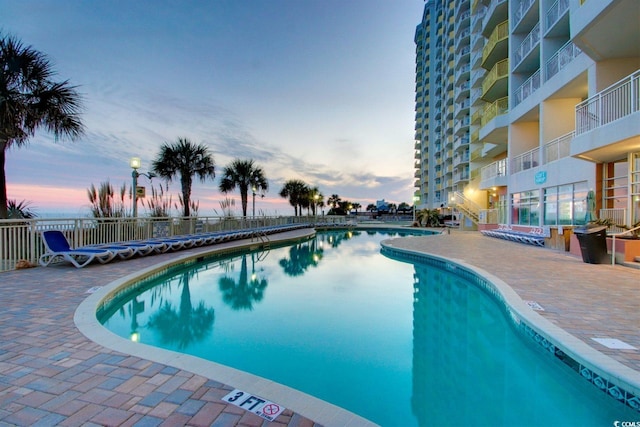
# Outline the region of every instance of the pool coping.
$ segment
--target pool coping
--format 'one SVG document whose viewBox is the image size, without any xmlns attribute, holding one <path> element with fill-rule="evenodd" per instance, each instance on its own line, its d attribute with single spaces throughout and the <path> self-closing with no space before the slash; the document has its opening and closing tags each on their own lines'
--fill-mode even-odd
<svg viewBox="0 0 640 427">
<path fill-rule="evenodd" d="M 523 327 L 527 335 L 546 350 L 555 354 L 556 348 L 576 362 L 580 364 L 577 374 L 581 376 L 591 384 L 604 392 L 610 397 L 620 401 L 640 413 L 640 373 L 591 347 L 579 339 L 534 311 L 506 282 L 487 271 L 459 259 L 446 257 L 424 251 L 398 247 L 394 246 L 394 239 L 388 239 L 381 242 L 383 250 L 414 257 L 419 260 L 436 261 L 444 266 L 447 271 L 463 270 L 485 281 L 492 288 L 486 289 L 494 297 L 505 306 L 512 321 L 516 326 Z M 616 394 L 622 389 L 622 398 Z"/>
<path fill-rule="evenodd" d="M 142 279 L 166 270 L 176 265 L 221 253 L 262 248 L 265 242 L 249 241 L 244 240 L 200 248 L 203 250 L 180 254 L 173 258 L 153 265 L 122 277 L 97 289 L 79 304 L 74 313 L 74 323 L 84 336 L 102 346 L 126 354 L 180 369 L 218 381 L 227 385 L 256 395 L 281 405 L 324 426 L 377 426 L 377 424 L 345 409 L 295 389 L 262 377 L 214 362 L 207 361 L 201 358 L 130 341 L 111 332 L 99 323 L 96 314 L 106 301 L 111 299 L 128 287 Z M 307 240 L 316 235 L 315 229 L 294 233 L 284 233 L 270 236 L 270 244 Z"/>
</svg>

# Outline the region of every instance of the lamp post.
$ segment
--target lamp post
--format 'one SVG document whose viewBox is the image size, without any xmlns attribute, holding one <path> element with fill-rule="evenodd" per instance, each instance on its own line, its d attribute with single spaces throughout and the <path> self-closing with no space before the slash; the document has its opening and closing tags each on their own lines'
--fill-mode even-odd
<svg viewBox="0 0 640 427">
<path fill-rule="evenodd" d="M 255 198 L 257 189 L 256 185 L 253 185 L 252 188 L 253 201 L 252 214 L 252 218 L 255 219 Z"/>
<path fill-rule="evenodd" d="M 132 169 L 132 177 L 133 183 L 132 190 L 133 218 L 137 218 L 137 179 L 139 176 L 138 170 L 141 166 L 141 161 L 139 157 L 132 157 L 130 160 L 130 166 Z"/>
<path fill-rule="evenodd" d="M 132 191 L 133 213 L 133 217 L 137 219 L 137 200 L 138 192 L 137 181 L 139 176 L 146 176 L 150 181 L 156 175 L 152 173 L 141 173 L 137 171 L 141 166 L 141 161 L 139 157 L 132 157 L 130 160 L 130 166 L 132 169 L 132 174 L 133 186 Z M 144 191 L 142 191 L 142 197 L 144 197 Z M 141 189 L 144 190 L 144 188 Z"/>
</svg>

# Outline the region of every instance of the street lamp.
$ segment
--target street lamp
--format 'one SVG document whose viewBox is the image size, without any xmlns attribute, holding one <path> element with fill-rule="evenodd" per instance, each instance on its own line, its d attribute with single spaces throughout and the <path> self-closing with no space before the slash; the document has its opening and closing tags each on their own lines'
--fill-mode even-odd
<svg viewBox="0 0 640 427">
<path fill-rule="evenodd" d="M 144 174 L 146 173 L 139 173 L 138 170 L 141 166 L 141 161 L 139 157 L 132 157 L 130 160 L 130 166 L 132 169 L 132 176 L 133 184 L 132 191 L 133 213 L 133 217 L 137 219 L 137 199 L 138 193 L 137 180 L 140 175 L 146 176 L 150 181 L 155 175 L 152 173 Z"/>
<path fill-rule="evenodd" d="M 138 170 L 141 166 L 141 161 L 139 157 L 132 157 L 130 160 L 130 166 L 132 169 L 132 177 L 133 183 L 132 190 L 133 218 L 137 218 L 137 179 L 139 175 Z"/>
<path fill-rule="evenodd" d="M 255 184 L 252 187 L 253 203 L 253 207 L 252 218 L 255 219 L 255 199 L 257 188 Z"/>
</svg>

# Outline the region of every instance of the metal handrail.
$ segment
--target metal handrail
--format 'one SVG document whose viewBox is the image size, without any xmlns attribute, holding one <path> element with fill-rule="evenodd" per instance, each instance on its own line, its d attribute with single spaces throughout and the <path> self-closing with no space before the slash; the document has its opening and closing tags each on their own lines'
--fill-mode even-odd
<svg viewBox="0 0 640 427">
<path fill-rule="evenodd" d="M 637 230 L 640 230 L 640 226 L 639 226 L 632 229 L 627 230 L 623 232 L 612 234 L 611 233 L 612 239 L 612 265 L 615 265 L 616 243 L 615 245 L 616 236 L 620 236 L 629 233 L 633 232 Z"/>
</svg>

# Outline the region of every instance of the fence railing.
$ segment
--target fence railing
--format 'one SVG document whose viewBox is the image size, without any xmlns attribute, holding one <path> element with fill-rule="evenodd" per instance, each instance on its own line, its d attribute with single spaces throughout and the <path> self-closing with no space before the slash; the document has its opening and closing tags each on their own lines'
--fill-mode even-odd
<svg viewBox="0 0 640 427">
<path fill-rule="evenodd" d="M 546 63 L 544 80 L 547 81 L 560 71 L 582 52 L 573 42 L 569 41 L 553 55 Z"/>
<path fill-rule="evenodd" d="M 610 220 L 614 225 L 608 228 L 608 233 L 620 233 L 625 231 L 625 228 L 616 226 L 617 225 L 622 225 L 626 224 L 626 218 L 627 210 L 623 208 L 605 208 L 599 210 L 599 219 L 605 219 Z"/>
<path fill-rule="evenodd" d="M 539 69 L 530 77 L 515 91 L 514 96 L 514 106 L 519 104 L 525 99 L 535 92 L 541 85 L 541 76 L 540 69 Z"/>
<path fill-rule="evenodd" d="M 497 161 L 485 166 L 481 170 L 481 179 L 484 181 L 493 178 L 501 176 L 507 176 L 508 171 L 507 168 L 508 163 L 506 158 Z"/>
<path fill-rule="evenodd" d="M 345 223 L 347 216 L 320 216 L 274 217 L 257 217 L 253 218 L 233 217 L 145 218 L 76 218 L 1 220 L 0 225 L 0 272 L 14 269 L 18 261 L 24 260 L 35 264 L 46 250 L 42 239 L 42 232 L 49 230 L 59 230 L 64 233 L 72 247 L 146 239 L 156 237 L 167 237 L 186 234 L 234 230 L 299 223 Z"/>
<path fill-rule="evenodd" d="M 533 149 L 514 157 L 512 161 L 512 173 L 516 173 L 522 171 L 530 169 L 539 165 L 539 157 L 540 147 Z"/>
<path fill-rule="evenodd" d="M 576 106 L 576 135 L 580 135 L 636 112 L 640 111 L 640 69 L 632 74 L 617 82 L 595 95 L 582 102 Z"/>
<path fill-rule="evenodd" d="M 543 150 L 543 159 L 545 164 L 552 162 L 561 158 L 568 157 L 570 153 L 570 148 L 571 142 L 575 136 L 575 132 L 571 132 L 553 140 L 544 145 Z"/>
<path fill-rule="evenodd" d="M 539 42 L 540 40 L 540 28 L 539 24 L 536 24 L 514 53 L 514 65 L 518 65 L 524 59 L 526 55 L 530 53 Z"/>
<path fill-rule="evenodd" d="M 569 0 L 558 0 L 550 7 L 546 15 L 545 22 L 545 31 L 549 30 L 564 14 L 569 8 Z"/>
</svg>

